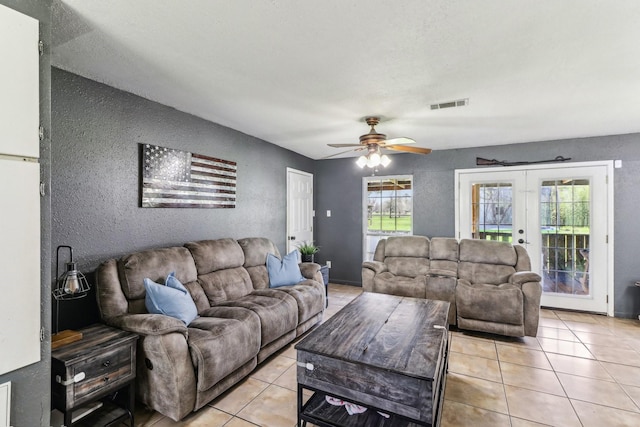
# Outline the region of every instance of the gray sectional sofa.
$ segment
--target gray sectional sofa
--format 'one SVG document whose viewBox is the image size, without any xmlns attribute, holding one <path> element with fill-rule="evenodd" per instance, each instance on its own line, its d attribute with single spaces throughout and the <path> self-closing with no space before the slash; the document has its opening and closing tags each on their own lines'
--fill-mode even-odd
<svg viewBox="0 0 640 427">
<path fill-rule="evenodd" d="M 362 263 L 362 285 L 364 291 L 450 301 L 449 323 L 460 328 L 511 336 L 536 336 L 538 327 L 540 300 L 542 291 L 540 275 L 532 272 L 529 256 L 522 246 L 502 242 L 466 239 L 459 241 L 453 238 L 429 238 L 422 236 L 399 236 L 381 240 L 376 248 L 373 261 Z"/>
<path fill-rule="evenodd" d="M 258 364 L 321 321 L 325 304 L 325 291 L 319 265 L 312 263 L 300 264 L 302 275 L 307 279 L 295 285 L 269 288 L 269 275 L 265 264 L 268 252 L 280 256 L 277 248 L 270 240 L 262 238 L 208 240 L 188 243 L 181 247 L 161 248 L 134 253 L 117 260 L 112 259 L 102 263 L 96 272 L 98 304 L 103 321 L 111 326 L 138 333 L 136 394 L 138 399 L 147 406 L 177 421 L 191 412 L 200 408 L 249 374 Z M 161 283 L 171 271 L 187 289 L 197 308 L 198 317 L 187 326 L 181 320 L 161 314 L 149 314 L 145 306 L 145 277 Z"/>
</svg>

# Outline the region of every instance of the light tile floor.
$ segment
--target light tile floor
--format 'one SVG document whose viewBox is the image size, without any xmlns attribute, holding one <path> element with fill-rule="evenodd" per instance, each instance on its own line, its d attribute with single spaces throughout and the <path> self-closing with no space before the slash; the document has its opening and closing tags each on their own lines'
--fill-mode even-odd
<svg viewBox="0 0 640 427">
<path fill-rule="evenodd" d="M 513 338 L 451 330 L 451 349 L 441 427 L 482 427 L 569 426 L 640 426 L 640 321 L 561 311 L 542 310 L 538 337 Z M 294 427 L 296 423 L 296 389 L 295 350 L 291 344 L 263 363 L 246 379 L 200 410 L 177 423 L 155 412 L 140 408 L 136 409 L 136 426 L 245 427 L 257 426 L 274 427 Z M 329 284 L 329 306 L 325 313 L 325 321 L 360 293 L 361 288 Z"/>
</svg>

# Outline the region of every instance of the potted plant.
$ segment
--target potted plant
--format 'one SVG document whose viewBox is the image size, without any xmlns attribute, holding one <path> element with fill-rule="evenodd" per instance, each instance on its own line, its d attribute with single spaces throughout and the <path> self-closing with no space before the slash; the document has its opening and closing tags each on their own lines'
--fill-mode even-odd
<svg viewBox="0 0 640 427">
<path fill-rule="evenodd" d="M 319 246 L 314 245 L 312 242 L 308 244 L 306 241 L 296 246 L 301 254 L 301 262 L 314 262 L 314 256 L 319 250 Z"/>
</svg>

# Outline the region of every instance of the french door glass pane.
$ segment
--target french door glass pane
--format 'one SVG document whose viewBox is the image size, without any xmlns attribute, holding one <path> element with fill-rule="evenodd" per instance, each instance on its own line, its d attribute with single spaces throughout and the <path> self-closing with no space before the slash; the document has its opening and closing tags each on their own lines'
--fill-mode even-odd
<svg viewBox="0 0 640 427">
<path fill-rule="evenodd" d="M 472 238 L 476 239 L 495 240 L 508 242 L 512 242 L 513 216 L 512 204 L 513 200 L 512 193 L 513 188 L 511 183 L 483 183 L 483 184 L 472 184 Z"/>
<path fill-rule="evenodd" d="M 590 184 L 588 179 L 576 179 L 574 180 L 549 180 L 541 182 L 540 195 L 540 230 L 542 241 L 542 257 L 543 289 L 545 293 L 569 294 L 574 295 L 590 295 L 589 270 L 590 205 Z"/>
</svg>

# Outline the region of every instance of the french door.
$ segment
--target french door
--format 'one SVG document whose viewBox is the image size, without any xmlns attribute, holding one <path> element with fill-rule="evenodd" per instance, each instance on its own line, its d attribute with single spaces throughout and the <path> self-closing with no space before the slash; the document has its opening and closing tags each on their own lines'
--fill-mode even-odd
<svg viewBox="0 0 640 427">
<path fill-rule="evenodd" d="M 471 238 L 504 241 L 524 246 L 529 254 L 533 270 L 541 274 L 543 289 L 541 306 L 614 314 L 607 297 L 613 293 L 612 226 L 612 162 L 590 162 L 549 166 L 456 170 L 456 232 L 459 238 Z"/>
</svg>

